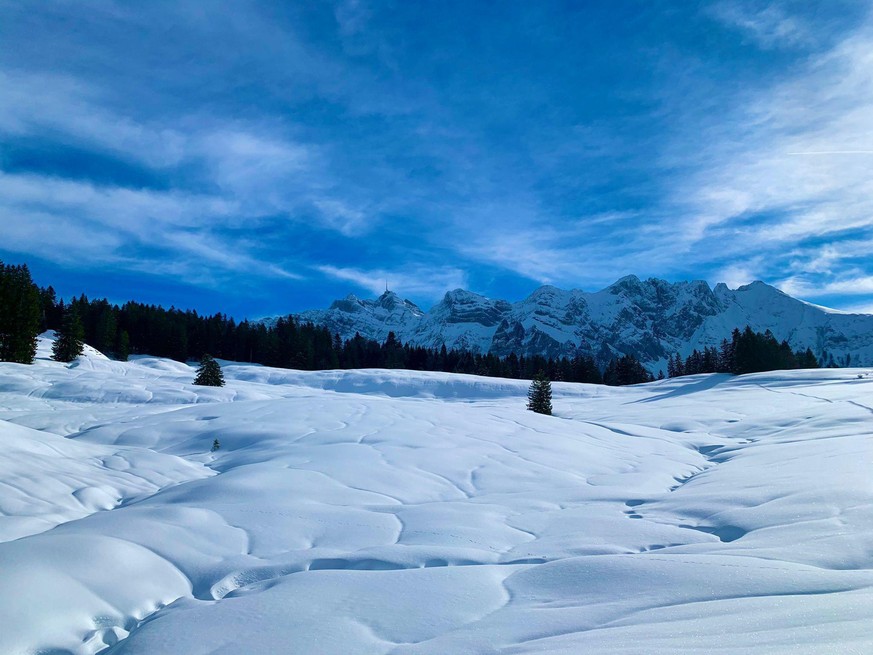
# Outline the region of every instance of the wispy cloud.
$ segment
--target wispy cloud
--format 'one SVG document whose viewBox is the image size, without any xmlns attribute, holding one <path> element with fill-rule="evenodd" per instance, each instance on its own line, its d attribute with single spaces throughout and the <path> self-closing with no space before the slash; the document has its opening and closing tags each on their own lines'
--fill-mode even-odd
<svg viewBox="0 0 873 655">
<path fill-rule="evenodd" d="M 779 283 L 779 287 L 788 294 L 806 297 L 818 297 L 838 295 L 873 295 L 873 276 L 861 274 L 857 277 L 835 280 L 824 284 L 812 283 L 800 276 L 787 278 Z"/>
<path fill-rule="evenodd" d="M 0 221 L 3 225 L 4 248 L 32 254 L 74 268 L 80 266 L 118 266 L 124 269 L 151 274 L 184 277 L 189 283 L 215 287 L 225 282 L 230 272 L 244 273 L 248 276 L 300 279 L 300 274 L 286 270 L 276 264 L 265 263 L 212 233 L 206 217 L 216 221 L 235 220 L 236 204 L 212 197 L 181 193 L 97 187 L 87 183 L 23 175 L 7 175 L 0 173 Z"/>
<path fill-rule="evenodd" d="M 329 226 L 346 236 L 355 236 L 365 232 L 375 224 L 373 217 L 368 217 L 365 212 L 350 206 L 342 200 L 327 198 L 313 200 L 314 205 L 320 213 L 321 219 Z"/>
<path fill-rule="evenodd" d="M 471 282 L 487 294 L 518 299 L 538 283 L 587 288 L 604 286 L 626 273 L 744 283 L 759 277 L 813 297 L 827 288 L 850 302 L 864 299 L 841 284 L 871 275 L 863 250 L 873 238 L 873 186 L 869 174 L 873 128 L 873 29 L 869 17 L 840 0 L 808 10 L 801 3 L 727 0 L 679 13 L 650 2 L 630 10 L 605 0 L 577 6 L 510 2 L 497 14 L 478 5 L 465 8 L 343 0 L 329 4 L 241 2 L 232 14 L 205 11 L 201 2 L 183 0 L 132 8 L 93 2 L 84 13 L 62 3 L 37 11 L 9 2 L 0 32 L 0 94 L 0 250 L 84 270 L 103 267 L 216 287 L 229 281 L 266 287 L 287 280 L 282 293 L 293 299 L 337 292 L 344 284 L 378 294 L 385 280 L 404 295 L 424 301 Z"/>
<path fill-rule="evenodd" d="M 714 275 L 714 281 L 723 282 L 731 288 L 736 288 L 760 279 L 759 271 L 761 270 L 762 262 L 761 258 L 752 258 L 751 260 L 734 262 L 725 266 L 717 271 Z"/>
<path fill-rule="evenodd" d="M 165 167 L 178 164 L 185 155 L 187 138 L 183 132 L 160 124 L 150 126 L 108 108 L 109 97 L 97 84 L 65 74 L 40 71 L 0 70 L 0 132 L 7 137 L 59 137 L 67 142 L 73 141 L 106 151 L 115 152 L 152 166 Z"/>
<path fill-rule="evenodd" d="M 736 261 L 722 270 L 741 278 L 782 279 L 785 268 L 807 271 L 806 283 L 782 282 L 783 289 L 809 297 L 840 293 L 870 293 L 866 286 L 840 281 L 851 265 L 849 253 L 838 244 L 869 240 L 873 233 L 873 185 L 869 173 L 873 143 L 873 118 L 868 109 L 873 101 L 873 26 L 868 20 L 830 49 L 814 56 L 793 75 L 775 84 L 748 94 L 743 104 L 727 112 L 703 134 L 707 148 L 688 157 L 697 162 L 690 174 L 676 183 L 672 203 L 682 217 L 680 238 L 692 244 L 696 259 L 702 263 L 717 257 L 730 257 Z M 823 240 L 831 242 L 823 248 L 814 244 Z"/>
<path fill-rule="evenodd" d="M 850 313 L 869 314 L 873 314 L 873 302 L 866 302 L 858 304 L 850 304 L 843 307 L 842 310 Z"/>
<path fill-rule="evenodd" d="M 481 229 L 485 221 L 470 213 L 466 229 L 462 228 L 457 247 L 464 256 L 508 269 L 538 283 L 587 288 L 605 286 L 630 272 L 646 270 L 669 270 L 676 257 L 680 245 L 673 238 L 673 226 L 664 224 L 660 210 L 653 209 L 645 213 L 637 211 L 616 211 L 550 219 L 547 211 L 540 207 L 502 203 L 486 210 L 496 223 L 491 229 Z"/>
<path fill-rule="evenodd" d="M 277 128 L 264 123 L 208 120 L 193 124 L 191 116 L 152 125 L 118 113 L 104 105 L 97 88 L 67 76 L 0 72 L 0 134 L 20 139 L 53 139 L 59 148 L 71 143 L 92 152 L 103 152 L 143 166 L 170 180 L 169 189 L 132 188 L 77 178 L 74 170 L 69 178 L 26 172 L 0 174 L 0 231 L 4 248 L 69 266 L 89 266 L 100 262 L 156 275 L 185 276 L 189 283 L 215 285 L 226 271 L 245 271 L 250 275 L 300 279 L 300 274 L 276 265 L 260 265 L 254 251 L 243 252 L 252 242 L 226 238 L 219 228 L 244 226 L 253 229 L 267 217 L 283 217 L 285 225 L 310 224 L 348 236 L 364 234 L 372 225 L 363 212 L 330 195 L 336 184 L 323 153 L 316 147 L 286 139 Z M 140 267 L 131 253 L 146 246 L 163 252 L 172 262 L 151 261 Z M 187 179 L 194 184 L 180 185 L 176 181 Z"/>
<path fill-rule="evenodd" d="M 383 293 L 386 285 L 392 290 L 404 297 L 420 297 L 435 300 L 447 291 L 467 287 L 467 277 L 464 271 L 450 267 L 410 266 L 398 269 L 388 269 L 378 268 L 374 269 L 342 268 L 329 265 L 316 266 L 320 272 L 332 278 L 349 282 L 376 295 Z"/>
<path fill-rule="evenodd" d="M 778 2 L 763 2 L 731 0 L 715 4 L 711 10 L 714 15 L 725 23 L 735 28 L 760 46 L 767 49 L 806 44 L 815 39 L 814 28 L 798 16 L 789 14 Z"/>
</svg>

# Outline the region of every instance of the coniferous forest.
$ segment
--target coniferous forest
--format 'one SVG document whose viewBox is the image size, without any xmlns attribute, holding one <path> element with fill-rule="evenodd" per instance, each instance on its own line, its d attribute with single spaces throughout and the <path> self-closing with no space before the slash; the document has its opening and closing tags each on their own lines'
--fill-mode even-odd
<svg viewBox="0 0 873 655">
<path fill-rule="evenodd" d="M 778 370 L 809 368 L 819 368 L 820 364 L 811 349 L 792 351 L 787 341 L 779 342 L 769 330 L 759 334 L 746 325 L 745 330 L 734 329 L 730 340 L 724 339 L 718 349 L 714 347 L 707 348 L 702 352 L 695 350 L 683 361 L 677 353 L 668 359 L 668 377 L 676 377 L 704 373 L 723 373 L 742 374 Z"/>
<path fill-rule="evenodd" d="M 83 295 L 68 301 L 58 299 L 53 287 L 40 288 L 33 283 L 27 265 L 5 265 L 0 261 L 0 360 L 27 363 L 34 359 L 37 333 L 49 329 L 62 330 L 72 316 L 78 317 L 85 343 L 122 361 L 132 354 L 145 354 L 183 361 L 200 360 L 206 355 L 235 361 L 306 370 L 374 368 L 396 368 L 463 373 L 518 379 L 532 379 L 541 370 L 549 380 L 615 385 L 637 384 L 655 379 L 632 354 L 614 358 L 602 372 L 590 356 L 556 359 L 510 355 L 506 357 L 442 348 L 433 349 L 401 343 L 391 332 L 383 343 L 359 336 L 343 341 L 323 327 L 286 317 L 269 326 L 259 322 L 241 321 L 219 314 L 204 316 L 194 311 L 130 302 L 117 306 L 104 299 L 92 300 Z M 738 374 L 780 369 L 817 368 L 819 364 L 811 350 L 793 352 L 786 341 L 779 343 L 770 332 L 757 333 L 748 328 L 734 330 L 731 341 L 723 340 L 721 347 L 695 351 L 683 360 L 676 354 L 668 360 L 668 377 L 715 372 Z"/>
</svg>

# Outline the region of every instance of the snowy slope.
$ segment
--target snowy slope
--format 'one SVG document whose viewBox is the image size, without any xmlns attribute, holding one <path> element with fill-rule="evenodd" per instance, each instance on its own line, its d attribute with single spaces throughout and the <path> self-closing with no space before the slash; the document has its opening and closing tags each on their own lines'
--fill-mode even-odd
<svg viewBox="0 0 873 655">
<path fill-rule="evenodd" d="M 148 654 L 275 653 L 873 653 L 873 372 L 861 369 L 775 373 L 741 377 L 697 376 L 626 388 L 555 384 L 554 418 L 524 411 L 526 382 L 406 371 L 303 372 L 225 363 L 225 389 L 192 387 L 193 367 L 150 357 L 120 364 L 88 355 L 69 367 L 40 359 L 35 366 L 0 365 L 0 653 Z M 215 437 L 223 448 L 208 452 Z"/>
<path fill-rule="evenodd" d="M 359 331 L 363 337 L 374 338 L 377 334 L 387 336 L 389 331 L 405 334 L 415 329 L 424 315 L 423 311 L 410 301 L 402 299 L 392 292 L 387 291 L 378 298 L 362 300 L 351 294 L 343 299 L 334 301 L 326 311 L 332 318 L 332 332 L 349 335 L 345 338 L 351 338 Z M 263 320 L 266 325 L 274 325 L 277 318 Z"/>
<path fill-rule="evenodd" d="M 382 342 L 393 329 L 400 341 L 438 348 L 444 343 L 449 347 L 507 355 L 512 352 L 528 355 L 571 356 L 577 352 L 592 355 L 603 365 L 616 354 L 634 353 L 653 372 L 666 369 L 666 358 L 677 351 L 686 357 L 693 349 L 718 344 L 735 328 L 749 325 L 758 332 L 770 329 L 779 340 L 787 339 L 794 349 L 812 348 L 818 357 L 833 355 L 840 363 L 849 355 L 853 364 L 873 365 L 873 315 L 840 313 L 797 300 L 760 281 L 732 290 L 722 283 L 712 289 L 703 281 L 671 283 L 655 279 L 643 281 L 629 275 L 599 292 L 565 291 L 549 286 L 542 287 L 525 299 L 513 304 L 458 289 L 449 293 L 427 313 L 389 291 L 376 300 L 359 301 L 353 296 L 335 303 L 327 310 L 311 310 L 298 315 L 304 320 L 323 324 L 346 340 L 356 333 Z"/>
</svg>

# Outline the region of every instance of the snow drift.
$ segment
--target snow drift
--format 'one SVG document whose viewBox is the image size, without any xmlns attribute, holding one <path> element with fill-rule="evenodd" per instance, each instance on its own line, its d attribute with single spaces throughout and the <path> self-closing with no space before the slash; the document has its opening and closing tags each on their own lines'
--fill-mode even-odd
<svg viewBox="0 0 873 655">
<path fill-rule="evenodd" d="M 42 359 L 33 366 L 0 363 L 0 650 L 4 653 L 398 653 L 867 653 L 873 651 L 873 436 L 873 377 L 864 369 L 801 371 L 743 376 L 697 376 L 626 388 L 554 383 L 554 418 L 524 411 L 525 382 L 405 371 L 299 372 L 225 363 L 226 388 L 192 387 L 193 367 L 147 357 L 121 364 L 90 354 L 69 367 Z M 208 452 L 217 437 L 222 449 Z"/>
</svg>

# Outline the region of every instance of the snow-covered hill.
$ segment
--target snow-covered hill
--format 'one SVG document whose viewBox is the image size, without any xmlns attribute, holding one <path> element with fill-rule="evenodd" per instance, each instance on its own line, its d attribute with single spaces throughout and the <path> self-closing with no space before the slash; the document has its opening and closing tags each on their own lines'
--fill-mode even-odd
<svg viewBox="0 0 873 655">
<path fill-rule="evenodd" d="M 121 364 L 91 352 L 69 366 L 46 360 L 47 339 L 34 366 L 0 363 L 0 652 L 133 655 L 230 653 L 409 654 L 417 653 L 818 654 L 873 652 L 873 375 L 868 369 L 801 371 L 743 376 L 696 376 L 625 388 L 554 383 L 556 417 L 524 411 L 526 382 L 447 374 L 380 370 L 307 372 L 225 363 L 226 388 L 192 387 L 194 368 L 147 356 Z M 222 449 L 208 452 L 217 437 Z"/>
<path fill-rule="evenodd" d="M 779 340 L 787 339 L 794 349 L 812 348 L 818 357 L 831 356 L 842 365 L 849 356 L 853 365 L 873 365 L 873 315 L 840 313 L 797 300 L 760 281 L 732 290 L 722 283 L 713 289 L 704 281 L 671 283 L 653 278 L 645 281 L 629 276 L 598 292 L 564 291 L 551 286 L 541 287 L 527 298 L 515 303 L 490 299 L 461 289 L 450 292 L 427 313 L 390 291 L 375 300 L 359 300 L 353 296 L 334 302 L 328 310 L 309 310 L 298 315 L 301 319 L 325 325 L 346 340 L 356 333 L 382 342 L 392 330 L 401 341 L 438 349 L 441 345 L 486 353 L 559 356 L 580 353 L 593 355 L 602 366 L 616 354 L 634 353 L 651 371 L 666 370 L 666 359 L 676 351 L 686 357 L 694 349 L 717 345 L 735 329 L 749 325 L 758 332 L 770 329 Z"/>
</svg>

